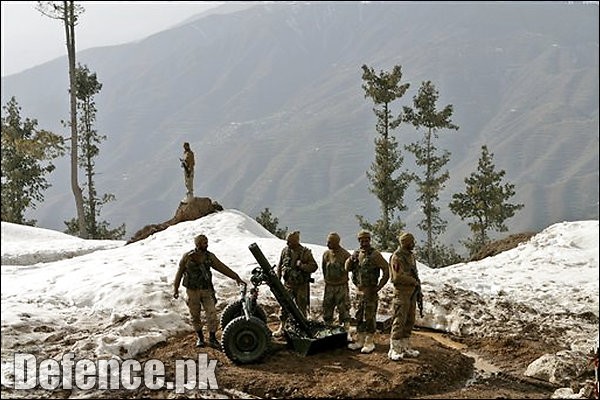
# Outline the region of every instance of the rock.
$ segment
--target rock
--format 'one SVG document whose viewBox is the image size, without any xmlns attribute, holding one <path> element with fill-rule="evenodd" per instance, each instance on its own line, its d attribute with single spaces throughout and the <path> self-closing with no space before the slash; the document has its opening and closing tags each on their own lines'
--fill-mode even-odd
<svg viewBox="0 0 600 400">
<path fill-rule="evenodd" d="M 527 368 L 524 375 L 530 377 L 561 385 L 567 385 L 572 381 L 573 377 L 579 376 L 585 369 L 585 364 L 586 360 L 585 355 L 578 352 L 565 350 L 552 354 L 546 354 L 532 362 Z"/>
<path fill-rule="evenodd" d="M 521 243 L 526 242 L 537 234 L 534 232 L 522 232 L 524 233 L 513 234 L 503 239 L 493 241 L 482 247 L 477 253 L 472 256 L 469 261 L 478 261 L 488 257 L 494 256 L 503 252 L 511 249 L 517 247 Z"/>
<path fill-rule="evenodd" d="M 175 215 L 173 219 L 176 223 L 184 221 L 188 221 L 197 219 L 217 211 L 213 202 L 210 198 L 206 197 L 194 197 L 188 202 L 181 202 L 178 207 L 176 211 Z"/>
<path fill-rule="evenodd" d="M 146 225 L 146 226 L 136 232 L 126 244 L 133 243 L 137 241 L 142 240 L 155 233 L 165 229 L 180 222 L 189 221 L 194 220 L 219 211 L 223 211 L 223 208 L 218 202 L 214 201 L 207 197 L 194 197 L 189 201 L 184 201 L 180 202 L 173 218 L 162 223 Z"/>
</svg>

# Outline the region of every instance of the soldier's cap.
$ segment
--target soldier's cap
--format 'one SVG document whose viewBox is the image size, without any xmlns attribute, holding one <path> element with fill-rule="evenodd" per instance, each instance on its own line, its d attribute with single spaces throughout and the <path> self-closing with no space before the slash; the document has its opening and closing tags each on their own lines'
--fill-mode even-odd
<svg viewBox="0 0 600 400">
<path fill-rule="evenodd" d="M 410 241 L 415 242 L 414 236 L 411 233 L 407 232 L 402 232 L 398 237 L 399 242 L 402 243 Z"/>
<path fill-rule="evenodd" d="M 330 234 L 329 232 L 327 239 L 332 241 L 337 242 L 339 243 L 341 239 L 339 234 L 336 232 L 331 232 Z"/>
<path fill-rule="evenodd" d="M 369 230 L 364 230 L 359 231 L 357 235 L 357 239 L 366 238 L 371 238 L 371 232 L 367 231 Z"/>
<path fill-rule="evenodd" d="M 286 240 L 295 240 L 299 242 L 300 240 L 300 232 L 298 231 L 293 231 L 287 235 Z"/>
<path fill-rule="evenodd" d="M 198 246 L 203 239 L 205 240 L 209 240 L 208 239 L 205 234 L 200 234 L 196 236 L 194 240 L 195 245 Z"/>
</svg>

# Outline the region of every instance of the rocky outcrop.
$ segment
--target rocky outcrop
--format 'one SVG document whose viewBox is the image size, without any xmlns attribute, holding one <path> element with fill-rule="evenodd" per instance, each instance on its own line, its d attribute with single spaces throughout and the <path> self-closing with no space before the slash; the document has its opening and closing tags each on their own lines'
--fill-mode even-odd
<svg viewBox="0 0 600 400">
<path fill-rule="evenodd" d="M 169 220 L 162 223 L 146 225 L 142 229 L 138 230 L 126 244 L 129 244 L 144 239 L 153 234 L 161 231 L 180 222 L 189 221 L 194 220 L 219 211 L 223 211 L 223 207 L 218 202 L 214 201 L 207 197 L 194 197 L 189 201 L 179 203 L 174 217 Z"/>
<path fill-rule="evenodd" d="M 478 261 L 488 257 L 494 256 L 503 252 L 511 249 L 518 246 L 521 243 L 526 242 L 534 236 L 537 232 L 525 232 L 521 233 L 513 234 L 503 239 L 493 241 L 483 246 L 477 253 L 473 255 L 469 261 Z"/>
</svg>

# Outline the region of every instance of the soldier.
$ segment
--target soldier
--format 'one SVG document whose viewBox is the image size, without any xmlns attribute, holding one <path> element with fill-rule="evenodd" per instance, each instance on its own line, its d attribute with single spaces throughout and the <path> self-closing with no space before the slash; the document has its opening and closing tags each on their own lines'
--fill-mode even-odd
<svg viewBox="0 0 600 400">
<path fill-rule="evenodd" d="M 223 263 L 212 253 L 208 251 L 208 240 L 205 235 L 201 234 L 195 237 L 195 249 L 185 253 L 179 263 L 179 267 L 175 277 L 173 296 L 176 300 L 179 296 L 179 286 L 182 278 L 187 294 L 187 303 L 197 337 L 196 347 L 203 347 L 205 343 L 202 329 L 201 310 L 205 310 L 209 335 L 209 345 L 220 350 L 220 344 L 216 337 L 218 322 L 217 312 L 215 306 L 216 301 L 215 292 L 212 282 L 211 268 L 216 270 L 234 280 L 240 285 L 245 284 L 238 274 Z"/>
<path fill-rule="evenodd" d="M 419 352 L 409 347 L 409 340 L 415 321 L 415 315 L 418 289 L 420 289 L 420 282 L 414 256 L 412 252 L 415 246 L 415 240 L 412 234 L 405 232 L 398 236 L 400 247 L 395 250 L 390 259 L 390 268 L 391 280 L 394 286 L 393 311 L 393 319 L 390 337 L 390 348 L 387 356 L 392 360 L 396 361 L 406 357 L 417 357 Z"/>
<path fill-rule="evenodd" d="M 184 181 L 187 191 L 186 197 L 186 201 L 190 201 L 193 197 L 194 170 L 195 165 L 195 161 L 194 154 L 192 151 L 188 142 L 185 142 L 183 146 L 184 150 L 183 157 L 180 161 L 182 166 L 184 170 Z"/>
<path fill-rule="evenodd" d="M 277 275 L 280 280 L 283 278 L 284 286 L 298 307 L 301 313 L 306 316 L 310 303 L 310 288 L 309 283 L 312 281 L 311 274 L 317 270 L 318 266 L 310 250 L 300 244 L 300 231 L 295 231 L 287 235 L 287 246 L 282 250 L 279 262 L 277 268 Z M 280 316 L 281 323 L 279 329 L 272 334 L 277 337 L 282 335 L 284 326 L 288 317 L 287 313 L 282 308 Z"/>
<path fill-rule="evenodd" d="M 371 235 L 369 231 L 361 230 L 357 236 L 360 246 L 359 250 L 356 250 L 351 257 L 347 259 L 345 264 L 346 270 L 352 272 L 352 280 L 357 289 L 355 302 L 357 303 L 356 317 L 357 323 L 357 338 L 354 343 L 350 343 L 347 347 L 353 350 L 361 349 L 361 353 L 371 353 L 375 347 L 373 340 L 373 336 L 376 330 L 376 318 L 378 303 L 378 292 L 382 289 L 389 279 L 389 266 L 379 251 L 371 247 Z M 379 278 L 382 271 L 383 273 L 380 279 Z"/>
<path fill-rule="evenodd" d="M 338 233 L 332 231 L 327 238 L 327 245 L 328 249 L 323 253 L 322 260 L 322 268 L 325 284 L 323 300 L 323 319 L 325 323 L 331 325 L 333 322 L 333 317 L 334 309 L 337 308 L 340 325 L 343 325 L 346 331 L 349 332 L 349 324 L 350 320 L 348 307 L 348 272 L 345 268 L 345 262 L 350 257 L 350 253 L 340 245 L 340 237 Z"/>
</svg>

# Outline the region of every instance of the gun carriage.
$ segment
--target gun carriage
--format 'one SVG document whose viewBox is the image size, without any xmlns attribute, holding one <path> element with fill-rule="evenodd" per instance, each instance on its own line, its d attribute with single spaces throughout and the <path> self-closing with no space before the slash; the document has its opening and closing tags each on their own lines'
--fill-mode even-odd
<svg viewBox="0 0 600 400">
<path fill-rule="evenodd" d="M 241 364 L 261 361 L 270 348 L 272 334 L 267 325 L 267 320 L 265 312 L 257 302 L 258 294 L 258 287 L 263 284 L 268 285 L 272 293 L 281 307 L 290 316 L 284 328 L 283 334 L 287 344 L 303 356 L 347 346 L 347 332 L 343 327 L 327 325 L 319 321 L 307 319 L 301 312 L 277 276 L 272 267 L 256 243 L 252 243 L 249 247 L 259 266 L 253 269 L 251 279 L 252 287 L 248 296 L 246 285 L 241 288 L 241 299 L 231 304 L 224 310 L 221 318 L 222 338 L 222 346 L 227 357 L 236 363 Z"/>
</svg>

